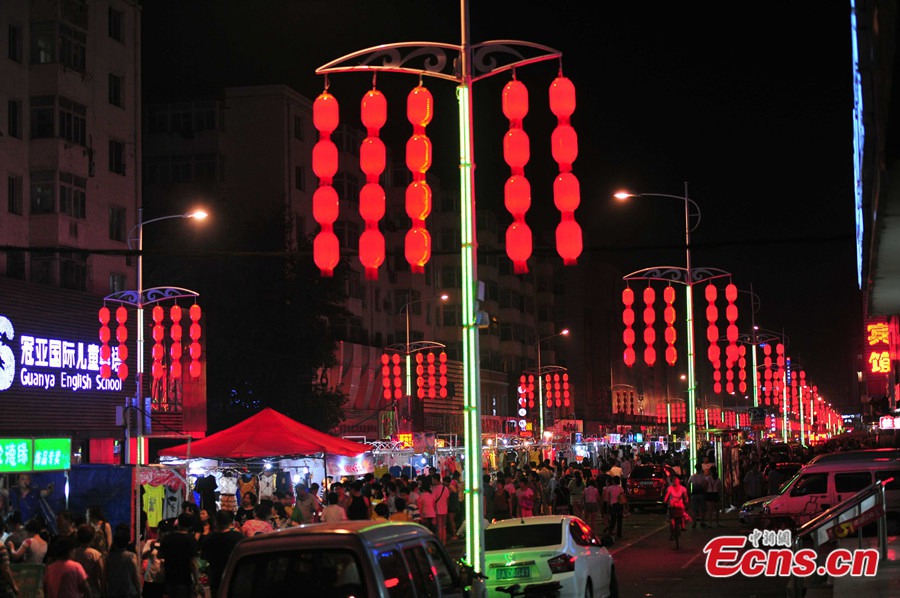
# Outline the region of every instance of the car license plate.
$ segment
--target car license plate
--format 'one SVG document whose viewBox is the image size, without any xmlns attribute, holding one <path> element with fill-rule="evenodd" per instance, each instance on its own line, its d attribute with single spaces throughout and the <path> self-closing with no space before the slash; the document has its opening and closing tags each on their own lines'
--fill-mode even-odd
<svg viewBox="0 0 900 598">
<path fill-rule="evenodd" d="M 497 570 L 497 581 L 508 580 L 530 578 L 530 568 L 527 566 L 523 566 L 519 567 L 510 567 L 502 568 Z"/>
</svg>

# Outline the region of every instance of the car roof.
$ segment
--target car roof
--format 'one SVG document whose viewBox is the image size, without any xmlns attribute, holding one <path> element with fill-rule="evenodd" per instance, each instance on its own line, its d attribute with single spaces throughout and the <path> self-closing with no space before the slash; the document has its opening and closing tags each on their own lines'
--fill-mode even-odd
<svg viewBox="0 0 900 598">
<path fill-rule="evenodd" d="M 288 538 L 305 538 L 329 535 L 356 535 L 368 544 L 375 545 L 406 540 L 417 537 L 429 538 L 434 537 L 431 531 L 419 524 L 407 522 L 391 522 L 387 521 L 375 522 L 369 520 L 322 523 L 312 523 L 288 528 L 265 534 L 260 534 L 245 539 L 240 543 L 252 546 L 253 543 L 287 539 Z"/>
<path fill-rule="evenodd" d="M 490 524 L 486 529 L 495 529 L 513 527 L 525 525 L 556 524 L 568 523 L 573 520 L 580 520 L 573 515 L 543 515 L 521 518 L 503 519 Z"/>
<path fill-rule="evenodd" d="M 876 449 L 868 449 L 830 453 L 819 455 L 813 458 L 809 463 L 809 465 L 827 462 L 862 461 L 900 459 L 900 449 L 888 448 L 880 448 Z"/>
</svg>

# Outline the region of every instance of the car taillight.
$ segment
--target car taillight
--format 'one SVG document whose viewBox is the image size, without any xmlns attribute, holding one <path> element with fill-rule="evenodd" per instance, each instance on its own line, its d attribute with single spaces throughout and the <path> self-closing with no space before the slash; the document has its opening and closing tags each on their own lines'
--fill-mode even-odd
<svg viewBox="0 0 900 598">
<path fill-rule="evenodd" d="M 575 557 L 566 554 L 562 554 L 548 560 L 548 564 L 553 574 L 574 571 L 575 567 Z"/>
</svg>

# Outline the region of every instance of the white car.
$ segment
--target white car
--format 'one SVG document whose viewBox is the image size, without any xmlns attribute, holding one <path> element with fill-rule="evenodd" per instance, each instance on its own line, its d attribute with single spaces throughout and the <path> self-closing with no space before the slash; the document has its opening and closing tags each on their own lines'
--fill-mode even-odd
<svg viewBox="0 0 900 598">
<path fill-rule="evenodd" d="M 613 559 L 606 547 L 612 543 L 611 537 L 602 542 L 584 521 L 572 515 L 550 515 L 502 520 L 491 524 L 485 529 L 485 566 L 486 584 L 490 598 L 508 598 L 509 594 L 497 590 L 517 583 L 526 592 L 530 586 L 555 582 L 561 584 L 560 596 L 568 598 L 618 598 L 618 588 Z"/>
</svg>

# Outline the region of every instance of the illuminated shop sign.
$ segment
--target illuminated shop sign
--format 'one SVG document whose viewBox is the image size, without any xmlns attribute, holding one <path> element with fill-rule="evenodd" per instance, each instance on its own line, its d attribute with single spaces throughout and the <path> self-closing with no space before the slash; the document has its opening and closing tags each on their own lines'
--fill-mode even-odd
<svg viewBox="0 0 900 598">
<path fill-rule="evenodd" d="M 100 359 L 100 342 L 87 342 L 82 339 L 37 335 L 28 330 L 17 331 L 13 321 L 4 315 L 0 315 L 0 392 L 9 390 L 17 383 L 24 389 L 38 390 L 97 391 L 122 392 L 122 381 L 118 379 L 103 379 L 100 375 L 100 366 L 106 362 Z M 109 364 L 115 369 L 119 362 L 117 348 L 112 348 Z"/>
<path fill-rule="evenodd" d="M 866 372 L 868 378 L 886 376 L 890 373 L 891 367 L 890 342 L 890 330 L 887 320 L 867 320 L 866 325 L 865 337 L 866 343 Z"/>
<path fill-rule="evenodd" d="M 0 438 L 0 473 L 23 473 L 67 470 L 71 468 L 71 438 Z"/>
</svg>

